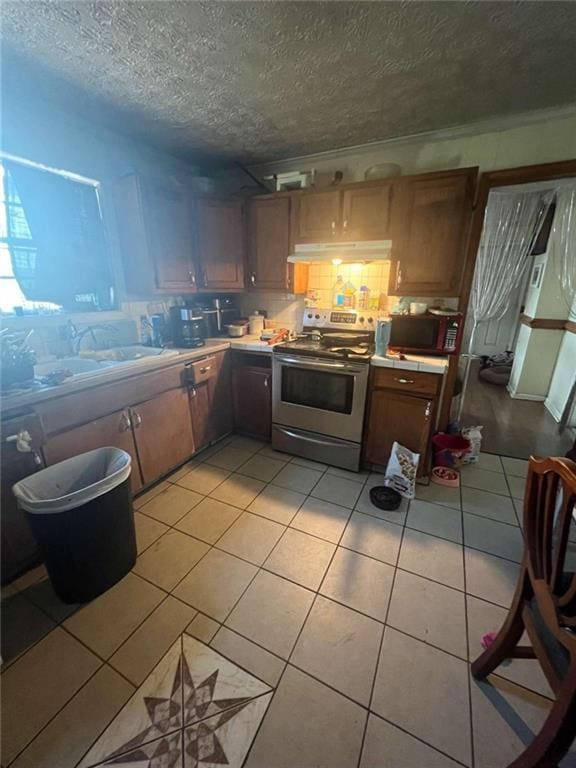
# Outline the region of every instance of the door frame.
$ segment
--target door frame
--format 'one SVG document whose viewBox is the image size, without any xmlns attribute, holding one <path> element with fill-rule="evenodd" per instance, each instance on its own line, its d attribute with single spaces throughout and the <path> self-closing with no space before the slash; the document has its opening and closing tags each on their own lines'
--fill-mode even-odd
<svg viewBox="0 0 576 768">
<path fill-rule="evenodd" d="M 467 315 L 472 284 L 485 215 L 485 210 L 490 192 L 493 188 L 511 186 L 572 177 L 576 177 L 576 158 L 557 162 L 509 168 L 481 173 L 478 184 L 473 209 L 472 220 L 469 232 L 459 305 L 459 311 Z M 458 374 L 459 355 L 450 357 L 448 370 L 446 374 L 444 393 L 439 413 L 438 428 L 445 429 L 449 422 L 451 401 Z"/>
</svg>

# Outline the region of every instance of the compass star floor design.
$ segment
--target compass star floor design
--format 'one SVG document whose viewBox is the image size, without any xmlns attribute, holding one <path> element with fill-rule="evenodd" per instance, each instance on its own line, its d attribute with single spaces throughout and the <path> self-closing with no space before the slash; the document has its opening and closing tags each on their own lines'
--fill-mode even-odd
<svg viewBox="0 0 576 768">
<path fill-rule="evenodd" d="M 81 763 L 80 768 L 96 766 L 121 766 L 128 768 L 206 768 L 225 765 L 234 768 L 240 767 L 271 699 L 272 688 L 238 667 L 199 641 L 183 634 L 168 652 L 101 736 Z"/>
</svg>

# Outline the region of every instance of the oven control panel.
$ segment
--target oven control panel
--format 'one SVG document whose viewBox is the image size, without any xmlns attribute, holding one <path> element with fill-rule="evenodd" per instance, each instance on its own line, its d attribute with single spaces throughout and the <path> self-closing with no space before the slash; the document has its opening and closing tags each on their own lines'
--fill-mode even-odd
<svg viewBox="0 0 576 768">
<path fill-rule="evenodd" d="M 321 329 L 325 328 L 355 330 L 374 331 L 376 326 L 378 315 L 369 310 L 335 310 L 315 308 L 307 308 L 304 310 L 303 323 L 303 328 L 317 328 Z"/>
</svg>

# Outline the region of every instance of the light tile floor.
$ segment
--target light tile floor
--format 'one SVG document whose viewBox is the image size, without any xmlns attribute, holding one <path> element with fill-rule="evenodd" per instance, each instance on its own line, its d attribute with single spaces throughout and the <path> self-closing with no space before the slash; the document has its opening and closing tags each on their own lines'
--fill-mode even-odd
<svg viewBox="0 0 576 768">
<path fill-rule="evenodd" d="M 463 469 L 461 490 L 419 486 L 416 499 L 396 512 L 381 512 L 370 503 L 369 489 L 383 478 L 373 473 L 354 474 L 279 453 L 251 438 L 233 437 L 206 451 L 135 501 L 139 558 L 133 572 L 100 598 L 85 606 L 65 606 L 54 594 L 41 567 L 2 592 L 3 707 L 2 768 L 66 768 L 111 764 L 189 768 L 222 764 L 223 754 L 231 768 L 406 768 L 410 766 L 496 768 L 507 766 L 538 729 L 550 707 L 550 690 L 536 663 L 520 659 L 500 668 L 487 682 L 477 683 L 469 675 L 469 662 L 479 654 L 482 634 L 499 628 L 512 596 L 523 546 L 519 520 L 526 462 L 485 454 L 477 466 Z M 184 706 L 186 680 L 174 677 L 179 658 L 187 660 L 191 677 L 202 673 L 207 679 L 194 682 L 199 709 L 191 720 L 179 721 L 175 707 Z M 123 757 L 109 758 L 120 743 Z M 561 766 L 576 766 L 571 753 Z"/>
</svg>

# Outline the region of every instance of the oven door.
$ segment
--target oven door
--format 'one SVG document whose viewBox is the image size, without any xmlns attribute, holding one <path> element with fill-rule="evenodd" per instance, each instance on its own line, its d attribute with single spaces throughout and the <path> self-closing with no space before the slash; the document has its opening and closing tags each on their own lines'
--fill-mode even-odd
<svg viewBox="0 0 576 768">
<path fill-rule="evenodd" d="M 366 364 L 285 354 L 273 354 L 273 423 L 358 442 L 361 442 L 369 368 Z"/>
</svg>

